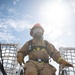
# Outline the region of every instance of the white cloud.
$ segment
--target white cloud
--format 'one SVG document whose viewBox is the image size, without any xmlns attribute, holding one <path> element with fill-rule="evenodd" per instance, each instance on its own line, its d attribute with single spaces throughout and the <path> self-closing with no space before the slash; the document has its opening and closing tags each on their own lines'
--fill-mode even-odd
<svg viewBox="0 0 75 75">
<path fill-rule="evenodd" d="M 43 26 L 45 30 L 45 38 L 50 41 L 54 43 L 56 45 L 60 45 L 60 44 L 62 41 L 63 40 L 60 41 L 59 38 L 64 35 L 65 37 L 66 34 L 70 36 L 71 34 L 72 36 L 72 32 L 70 30 L 69 32 L 67 26 L 68 26 L 66 22 L 67 19 L 68 21 L 68 18 L 66 18 L 68 16 L 65 16 L 64 20 L 65 19 L 65 24 L 63 20 L 61 22 L 60 17 L 58 21 L 57 18 L 59 17 L 57 15 L 59 15 L 59 14 L 55 14 L 55 16 L 57 16 L 57 17 L 52 18 L 54 17 L 52 16 L 51 18 L 52 13 L 51 13 L 50 6 L 46 8 L 47 12 L 47 13 L 44 12 L 46 12 L 44 9 L 43 13 L 48 14 L 46 15 L 45 15 L 41 14 L 43 15 L 38 15 L 40 20 L 41 21 L 42 21 L 44 25 Z M 6 32 L 8 28 L 9 27 L 15 29 L 15 30 L 20 32 L 21 31 L 22 31 L 31 27 L 31 26 L 28 22 L 23 19 L 21 20 L 22 19 L 17 19 L 13 18 L 14 19 L 10 18 L 12 19 L 7 18 L 7 19 L 0 23 L 2 25 L 5 27 L 5 31 L 3 32 Z M 21 18 L 23 17 L 24 19 L 24 17 L 27 18 L 33 18 L 33 17 L 29 15 L 23 16 L 25 15 L 21 15 Z M 7 10 L 11 13 L 15 13 L 15 10 L 13 9 L 9 9 Z M 18 0 L 14 0 L 14 4 L 16 4 L 17 1 L 20 1 Z M 65 7 L 64 9 L 65 13 L 66 13 L 70 10 L 67 10 L 65 11 Z M 75 7 L 74 3 L 73 2 L 73 7 Z M 45 7 L 49 5 L 47 3 L 47 5 Z M 40 12 L 43 10 L 39 11 Z M 64 5 L 62 6 L 64 7 Z M 50 11 L 48 11 L 49 9 Z M 59 43 L 58 42 L 59 40 Z"/>
<path fill-rule="evenodd" d="M 16 39 L 15 35 L 14 37 L 11 33 L 8 33 L 0 32 L 0 41 L 4 41 L 8 43 L 16 41 L 13 39 Z M 17 41 L 19 40 L 17 37 Z"/>
<path fill-rule="evenodd" d="M 46 34 L 47 38 L 56 39 L 62 35 L 63 33 L 63 27 L 65 26 L 59 25 L 61 26 L 57 25 L 49 24 L 44 26 L 45 32 L 45 36 Z M 48 36 L 47 37 L 47 35 L 48 35 Z"/>
<path fill-rule="evenodd" d="M 2 16 L 2 12 L 0 12 L 0 16 Z"/>
<path fill-rule="evenodd" d="M 15 9 L 11 8 L 7 8 L 7 11 L 10 13 L 15 13 Z"/>
<path fill-rule="evenodd" d="M 13 4 L 16 5 L 16 1 L 14 1 Z"/>
<path fill-rule="evenodd" d="M 63 45 L 63 46 L 67 46 L 70 45 L 66 43 L 70 41 L 69 40 L 72 34 L 73 34 L 72 31 L 74 30 L 71 29 L 72 27 L 73 22 L 71 21 L 72 19 L 72 11 L 71 2 L 70 4 L 61 2 L 60 0 L 60 2 L 54 1 L 57 2 L 58 3 L 54 3 L 53 1 L 52 7 L 51 4 L 48 2 L 43 3 L 45 4 L 41 4 L 41 7 L 39 13 L 40 17 L 40 21 L 44 24 L 43 26 L 45 30 L 45 36 L 44 34 L 45 39 L 46 39 L 52 43 L 57 47 L 59 47 Z M 75 7 L 75 3 L 73 3 L 73 9 Z M 68 39 L 66 38 L 69 37 Z"/>
<path fill-rule="evenodd" d="M 71 29 L 71 25 L 65 23 L 64 25 L 64 23 L 60 24 L 53 24 L 49 22 L 45 23 L 47 22 L 44 23 L 43 21 L 44 25 L 43 23 L 42 25 L 45 31 L 44 38 L 45 39 L 49 41 L 50 43 L 54 44 L 56 48 L 59 48 L 61 46 L 68 46 L 67 41 L 68 43 L 69 39 L 72 35 L 73 34 Z M 66 37 L 70 37 L 68 39 L 68 41 L 64 39 L 66 39 Z M 65 44 L 65 42 L 66 42 L 66 43 Z"/>
<path fill-rule="evenodd" d="M 31 15 L 27 14 L 26 17 L 29 18 L 33 18 Z M 23 16 L 24 16 L 24 15 L 23 14 Z"/>
<path fill-rule="evenodd" d="M 23 20 L 19 20 L 7 19 L 7 24 L 8 24 L 13 28 L 18 31 L 22 31 L 26 28 L 29 28 L 29 24 L 25 21 Z"/>
<path fill-rule="evenodd" d="M 66 31 L 68 36 L 71 36 L 73 34 L 71 29 L 67 29 Z"/>
<path fill-rule="evenodd" d="M 17 31 L 23 31 L 26 27 L 26 29 L 29 28 L 30 28 L 30 24 L 28 23 L 24 20 L 12 19 L 0 19 L 0 27 L 5 28 L 11 27 L 15 29 Z"/>
<path fill-rule="evenodd" d="M 13 3 L 15 6 L 16 4 L 19 0 L 14 0 Z"/>
<path fill-rule="evenodd" d="M 30 25 L 25 21 L 23 20 L 24 21 L 12 19 L 0 19 L 0 42 L 2 40 L 8 42 L 13 42 L 16 40 L 14 39 L 18 39 L 16 41 L 20 41 L 21 40 L 17 38 L 10 32 L 12 32 L 12 28 L 15 29 L 15 30 L 20 32 L 21 31 L 26 30 L 24 29 L 29 28 Z"/>
<path fill-rule="evenodd" d="M 72 2 L 73 11 L 75 14 L 75 2 Z"/>
</svg>

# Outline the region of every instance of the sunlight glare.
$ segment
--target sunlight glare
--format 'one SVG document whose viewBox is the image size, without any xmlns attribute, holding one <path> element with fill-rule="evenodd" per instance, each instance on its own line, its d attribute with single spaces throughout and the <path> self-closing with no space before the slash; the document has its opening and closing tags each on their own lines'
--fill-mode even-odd
<svg viewBox="0 0 75 75">
<path fill-rule="evenodd" d="M 52 2 L 54 3 L 49 4 L 51 3 L 46 3 L 41 6 L 40 12 L 40 16 L 44 19 L 48 21 L 54 22 L 58 23 L 62 21 L 66 18 L 67 11 L 63 4 L 59 2 Z"/>
</svg>

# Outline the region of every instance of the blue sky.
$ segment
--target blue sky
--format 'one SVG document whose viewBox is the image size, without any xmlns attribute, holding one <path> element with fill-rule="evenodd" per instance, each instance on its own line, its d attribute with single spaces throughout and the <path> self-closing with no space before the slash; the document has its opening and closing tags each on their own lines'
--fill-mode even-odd
<svg viewBox="0 0 75 75">
<path fill-rule="evenodd" d="M 30 33 L 30 29 L 34 24 L 39 23 L 41 24 L 45 31 L 44 35 L 44 39 L 48 40 L 50 42 L 55 45 L 55 46 L 57 49 L 62 46 L 65 47 L 75 47 L 75 0 L 0 0 L 0 42 L 3 43 L 18 43 L 22 46 L 25 42 L 32 38 L 29 33 Z"/>
<path fill-rule="evenodd" d="M 50 42 L 54 44 L 55 46 L 59 48 L 61 46 L 69 46 L 74 47 L 75 45 L 74 41 L 75 36 L 74 32 L 75 34 L 75 24 L 74 26 L 75 22 L 75 0 L 0 0 L 0 42 L 5 43 L 20 43 L 22 45 L 28 40 L 32 38 L 29 33 L 30 32 L 30 28 L 36 23 L 40 23 L 44 28 L 45 32 L 44 35 L 44 39 L 46 39 Z"/>
</svg>

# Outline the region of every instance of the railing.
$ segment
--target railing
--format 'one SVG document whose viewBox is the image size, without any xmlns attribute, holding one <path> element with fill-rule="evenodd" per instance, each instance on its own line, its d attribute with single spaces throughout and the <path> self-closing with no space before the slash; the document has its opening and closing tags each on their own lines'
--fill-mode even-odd
<svg viewBox="0 0 75 75">
<path fill-rule="evenodd" d="M 73 64 L 74 67 L 64 67 L 63 69 L 62 65 L 59 65 L 59 75 L 75 75 L 75 48 L 73 47 L 60 47 L 59 50 L 61 54 L 62 57 L 67 61 L 72 64 Z"/>
</svg>

